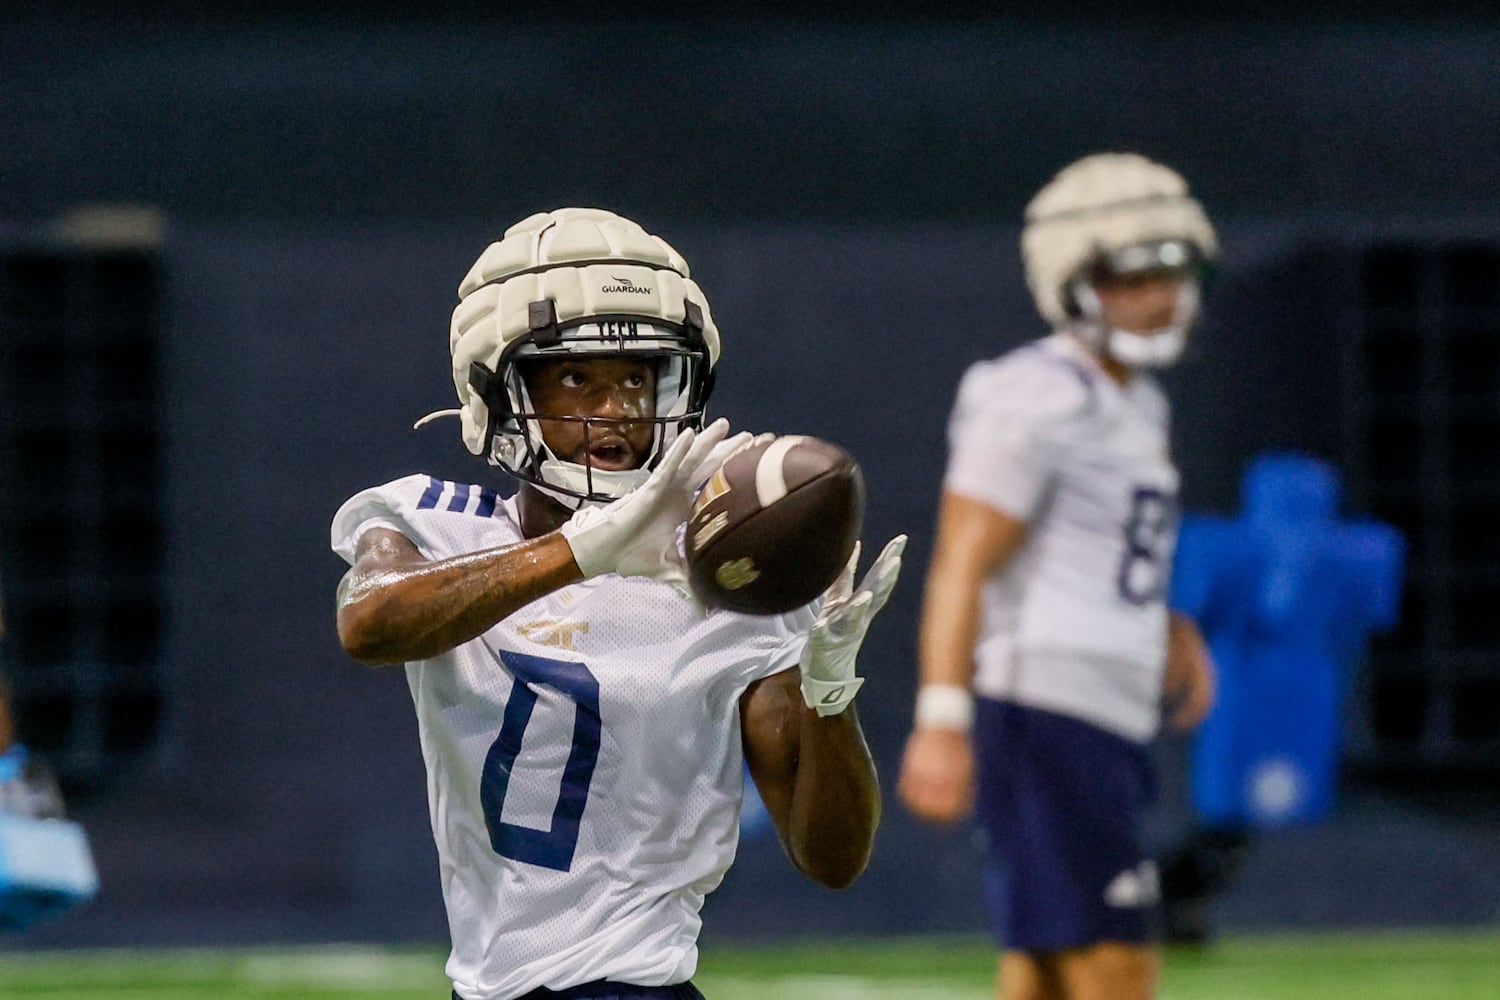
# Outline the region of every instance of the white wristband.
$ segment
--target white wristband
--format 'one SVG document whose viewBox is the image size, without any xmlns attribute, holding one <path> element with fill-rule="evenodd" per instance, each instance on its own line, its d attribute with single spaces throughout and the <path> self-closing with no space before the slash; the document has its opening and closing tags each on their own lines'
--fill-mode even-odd
<svg viewBox="0 0 1500 1000">
<path fill-rule="evenodd" d="M 813 678 L 804 672 L 801 678 L 801 689 L 805 703 L 823 717 L 840 714 L 853 699 L 864 682 L 864 678 L 853 677 L 846 681 L 824 681 Z"/>
<path fill-rule="evenodd" d="M 928 684 L 920 687 L 916 700 L 915 713 L 916 728 L 937 727 L 967 732 L 972 728 L 974 713 L 973 697 L 969 689 L 958 685 L 942 684 Z"/>
</svg>

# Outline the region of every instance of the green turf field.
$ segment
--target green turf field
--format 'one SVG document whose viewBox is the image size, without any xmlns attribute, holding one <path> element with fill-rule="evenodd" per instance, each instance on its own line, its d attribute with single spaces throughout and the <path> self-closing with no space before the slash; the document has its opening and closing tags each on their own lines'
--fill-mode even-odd
<svg viewBox="0 0 1500 1000">
<path fill-rule="evenodd" d="M 367 997 L 379 1000 L 439 1000 L 448 996 L 440 948 L 321 947 L 232 951 L 0 953 L 0 998 L 73 1000 L 338 1000 Z M 1232 938 L 1203 952 L 1170 952 L 1160 1000 L 1494 1000 L 1500 996 L 1500 931 L 1428 932 Z M 696 980 L 711 1000 L 986 1000 L 994 958 L 983 938 L 846 939 L 799 947 L 711 948 Z"/>
</svg>

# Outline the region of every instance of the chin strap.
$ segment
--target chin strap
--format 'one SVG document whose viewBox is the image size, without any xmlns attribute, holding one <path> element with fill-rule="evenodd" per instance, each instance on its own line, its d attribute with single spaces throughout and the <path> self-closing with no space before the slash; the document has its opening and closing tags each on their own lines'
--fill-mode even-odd
<svg viewBox="0 0 1500 1000">
<path fill-rule="evenodd" d="M 602 505 L 624 496 L 642 485 L 650 475 L 650 470 L 643 468 L 622 471 L 592 470 L 576 463 L 565 462 L 552 456 L 550 450 L 546 450 L 547 457 L 538 464 L 537 481 L 532 482 L 541 491 L 563 503 L 568 509 L 577 510 L 590 505 Z"/>
<path fill-rule="evenodd" d="M 1138 333 L 1110 328 L 1105 335 L 1106 350 L 1109 356 L 1130 368 L 1155 369 L 1169 367 L 1179 359 L 1185 348 L 1188 330 L 1182 326 L 1170 326 L 1146 333 Z"/>
</svg>

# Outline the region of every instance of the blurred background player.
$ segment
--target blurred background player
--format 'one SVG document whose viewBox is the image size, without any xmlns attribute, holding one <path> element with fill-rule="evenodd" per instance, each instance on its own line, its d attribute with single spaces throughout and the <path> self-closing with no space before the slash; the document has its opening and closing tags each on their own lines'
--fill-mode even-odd
<svg viewBox="0 0 1500 1000">
<path fill-rule="evenodd" d="M 1215 232 L 1179 174 L 1134 154 L 1097 154 L 1065 167 L 1029 203 L 1021 242 L 1028 284 L 1054 334 L 969 369 L 959 388 L 920 633 L 921 684 L 899 784 L 901 799 L 922 819 L 953 823 L 976 805 L 991 857 L 985 895 L 1001 947 L 998 994 L 1006 1000 L 1142 1000 L 1153 995 L 1158 975 L 1157 876 L 1138 831 L 1138 814 L 1155 790 L 1147 749 L 1164 711 L 1175 728 L 1195 726 L 1212 703 L 1212 668 L 1197 627 L 1165 605 L 1177 525 L 1178 474 L 1168 452 L 1168 403 L 1150 371 L 1177 360 L 1198 310 L 1201 270 L 1217 249 Z"/>
<path fill-rule="evenodd" d="M 56 779 L 43 760 L 18 741 L 3 673 L 0 669 L 0 930 L 20 931 L 92 898 L 98 890 L 98 876 L 84 831 L 79 824 L 64 819 L 64 802 Z M 0 641 L 4 638 L 4 619 L 0 612 Z"/>
<path fill-rule="evenodd" d="M 0 656 L 0 812 L 34 818 L 55 818 L 63 815 L 63 801 L 55 778 L 41 759 L 30 753 L 26 746 L 18 742 L 3 667 L 4 658 Z M 5 631 L 3 606 L 0 606 L 0 650 L 2 650 Z"/>
<path fill-rule="evenodd" d="M 484 252 L 462 283 L 449 338 L 465 444 L 521 481 L 508 501 L 489 490 L 414 475 L 358 494 L 342 505 L 332 525 L 333 548 L 353 565 L 338 590 L 338 631 L 346 651 L 368 665 L 404 662 L 418 718 L 452 943 L 448 972 L 462 1000 L 526 997 L 694 997 L 699 908 L 734 859 L 745 762 L 794 866 L 820 884 L 845 887 L 865 868 L 882 807 L 873 765 L 853 708 L 855 653 L 896 581 L 904 538 L 892 540 L 856 589 L 853 563 L 818 604 L 784 616 L 752 617 L 701 609 L 687 592 L 679 536 L 696 486 L 751 435 L 729 438 L 722 420 L 698 432 L 719 356 L 719 336 L 706 301 L 677 251 L 628 220 L 599 210 L 567 209 L 524 219 Z"/>
<path fill-rule="evenodd" d="M 14 725 L 10 709 L 8 689 L 5 683 L 3 669 L 0 669 L 0 756 L 9 756 L 15 740 Z M 5 632 L 3 600 L 0 600 L 0 650 L 3 650 L 3 643 Z M 0 659 L 0 667 L 3 667 L 3 659 Z"/>
</svg>

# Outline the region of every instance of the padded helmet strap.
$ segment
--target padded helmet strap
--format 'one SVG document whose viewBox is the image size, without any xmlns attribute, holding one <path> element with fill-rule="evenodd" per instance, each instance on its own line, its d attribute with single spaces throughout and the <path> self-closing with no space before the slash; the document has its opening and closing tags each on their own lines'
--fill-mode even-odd
<svg viewBox="0 0 1500 1000">
<path fill-rule="evenodd" d="M 528 303 L 528 325 L 530 340 L 538 347 L 544 349 L 554 347 L 561 342 L 561 332 L 559 328 L 555 301 L 549 298 Z"/>
</svg>

